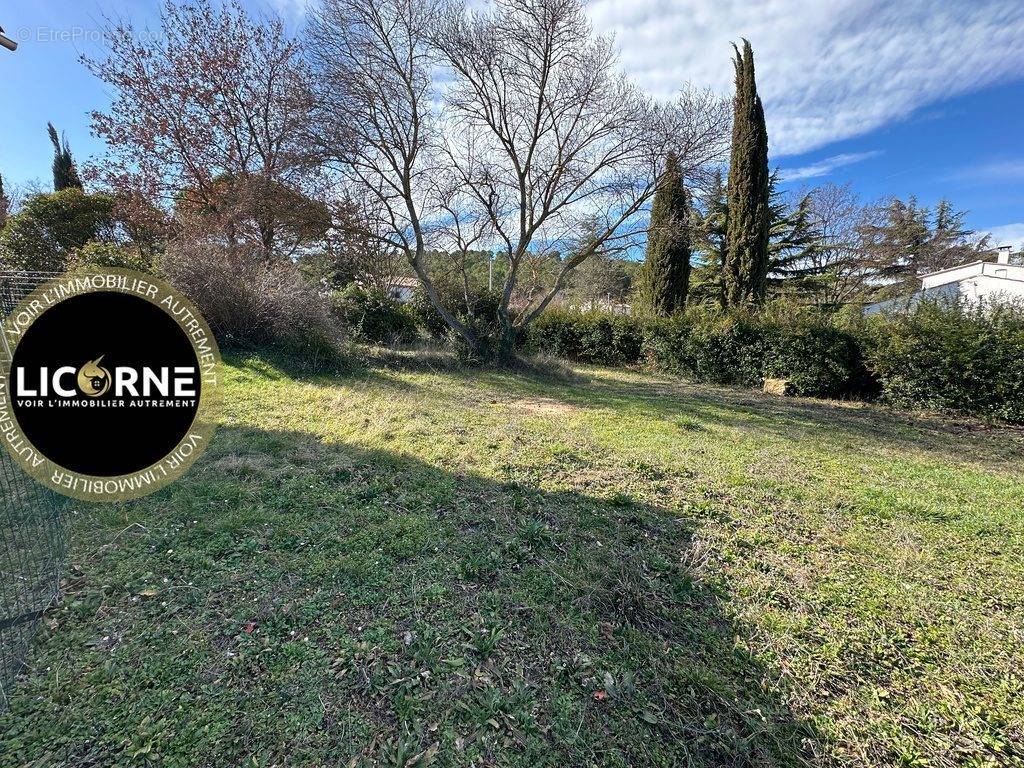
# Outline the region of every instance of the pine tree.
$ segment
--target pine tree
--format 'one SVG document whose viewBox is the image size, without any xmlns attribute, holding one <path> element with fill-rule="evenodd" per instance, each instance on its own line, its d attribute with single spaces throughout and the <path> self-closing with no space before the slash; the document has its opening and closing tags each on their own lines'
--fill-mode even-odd
<svg viewBox="0 0 1024 768">
<path fill-rule="evenodd" d="M 725 303 L 730 306 L 757 303 L 763 300 L 768 270 L 769 197 L 768 142 L 763 107 L 756 89 L 753 55 L 749 41 L 744 40 L 743 52 L 736 50 L 735 75 L 734 118 L 728 184 L 728 200 L 729 212 L 725 261 L 723 273 Z"/>
<path fill-rule="evenodd" d="M 669 153 L 653 200 L 645 261 L 638 276 L 636 304 L 639 311 L 661 316 L 667 316 L 684 309 L 689 285 L 691 248 L 689 202 L 675 153 Z"/>
<path fill-rule="evenodd" d="M 916 197 L 911 197 L 907 202 L 894 198 L 866 212 L 865 219 L 857 229 L 861 245 L 861 261 L 866 272 L 870 274 L 880 287 L 876 293 L 883 298 L 907 294 L 917 289 L 919 265 L 924 261 L 931 235 L 928 209 L 919 206 Z"/>
<path fill-rule="evenodd" d="M 696 213 L 694 217 L 693 237 L 694 247 L 697 254 L 697 265 L 693 272 L 690 294 L 691 300 L 700 303 L 716 303 L 724 306 L 725 301 L 722 275 L 725 258 L 728 217 L 727 191 L 721 171 L 716 170 L 703 207 L 703 212 Z"/>
<path fill-rule="evenodd" d="M 54 147 L 55 154 L 52 166 L 54 191 L 57 192 L 74 187 L 82 190 L 83 187 L 65 134 L 62 141 L 52 123 L 48 123 L 48 131 L 51 142 Z"/>
<path fill-rule="evenodd" d="M 949 200 L 941 199 L 937 204 L 932 221 L 931 236 L 917 266 L 917 274 L 936 271 L 967 263 L 977 258 L 990 247 L 989 238 L 977 238 L 975 231 L 966 227 L 965 222 L 967 211 L 957 211 Z"/>
<path fill-rule="evenodd" d="M 813 291 L 815 280 L 827 271 L 827 267 L 816 258 L 822 246 L 821 235 L 813 220 L 811 198 L 808 194 L 791 205 L 776 187 L 776 174 L 771 174 L 769 184 L 768 270 L 772 282 L 778 287 L 791 286 L 802 292 Z M 694 271 L 690 297 L 699 302 L 726 304 L 724 293 L 723 267 L 726 257 L 726 246 L 729 212 L 727 195 L 720 171 L 715 173 L 704 206 L 704 213 L 695 217 L 694 234 L 695 249 L 698 254 L 698 265 Z"/>
<path fill-rule="evenodd" d="M 862 251 L 861 262 L 865 271 L 871 275 L 878 287 L 876 294 L 883 298 L 910 294 L 919 289 L 921 275 L 984 258 L 990 247 L 988 237 L 980 237 L 965 226 L 966 212 L 956 210 L 948 200 L 940 200 L 934 212 L 920 205 L 914 196 L 906 202 L 894 198 L 868 211 L 864 221 L 858 228 Z"/>
<path fill-rule="evenodd" d="M 802 294 L 812 293 L 817 286 L 816 279 L 825 274 L 828 267 L 815 258 L 822 247 L 821 235 L 813 223 L 811 195 L 807 194 L 798 200 L 795 205 L 790 204 L 777 188 L 777 177 L 773 172 L 769 182 L 769 239 L 768 243 L 769 271 L 772 281 L 782 288 L 791 288 Z"/>
</svg>

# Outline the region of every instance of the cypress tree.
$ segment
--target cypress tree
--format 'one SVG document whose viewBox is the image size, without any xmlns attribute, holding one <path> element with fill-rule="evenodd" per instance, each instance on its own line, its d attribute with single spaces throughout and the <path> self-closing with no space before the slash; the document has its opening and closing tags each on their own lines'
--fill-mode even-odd
<svg viewBox="0 0 1024 768">
<path fill-rule="evenodd" d="M 0 229 L 3 229 L 10 213 L 11 202 L 4 189 L 3 178 L 0 174 Z"/>
<path fill-rule="evenodd" d="M 769 195 L 768 142 L 763 107 L 756 90 L 753 55 L 749 41 L 744 39 L 742 53 L 736 48 L 735 73 L 734 119 L 728 185 L 728 215 L 727 237 L 723 278 L 725 303 L 730 306 L 757 303 L 763 300 L 768 270 Z"/>
<path fill-rule="evenodd" d="M 661 316 L 667 316 L 684 309 L 689 285 L 691 248 L 688 198 L 677 158 L 674 153 L 669 153 L 653 200 L 645 261 L 638 276 L 637 303 L 639 311 Z"/>
<path fill-rule="evenodd" d="M 48 122 L 48 131 L 51 142 L 54 146 L 55 154 L 52 166 L 54 191 L 58 192 L 73 187 L 82 189 L 83 185 L 79 176 L 65 135 L 61 141 L 53 124 Z"/>
</svg>

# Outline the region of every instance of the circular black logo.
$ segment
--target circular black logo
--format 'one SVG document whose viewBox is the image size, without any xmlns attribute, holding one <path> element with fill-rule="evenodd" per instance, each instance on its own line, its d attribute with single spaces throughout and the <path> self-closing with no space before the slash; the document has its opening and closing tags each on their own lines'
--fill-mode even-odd
<svg viewBox="0 0 1024 768">
<path fill-rule="evenodd" d="M 4 340 L 12 355 L 4 378 L 0 422 L 6 447 L 33 476 L 61 493 L 89 500 L 122 500 L 150 493 L 182 475 L 206 445 L 212 432 L 209 410 L 217 383 L 219 356 L 212 334 L 194 306 L 167 284 L 143 274 L 117 270 L 70 275 L 41 287 L 23 302 L 3 325 Z"/>
</svg>

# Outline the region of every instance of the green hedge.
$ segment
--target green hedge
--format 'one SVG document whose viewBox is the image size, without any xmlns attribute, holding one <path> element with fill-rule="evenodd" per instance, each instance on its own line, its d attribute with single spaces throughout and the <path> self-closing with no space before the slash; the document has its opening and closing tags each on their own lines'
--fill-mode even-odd
<svg viewBox="0 0 1024 768">
<path fill-rule="evenodd" d="M 380 291 L 363 289 L 353 283 L 342 291 L 333 294 L 331 304 L 333 314 L 352 337 L 361 341 L 385 344 L 402 344 L 411 342 L 418 336 L 416 316 L 409 307 L 396 301 Z"/>
<path fill-rule="evenodd" d="M 1024 422 L 1024 309 L 1010 306 L 982 311 L 927 302 L 923 302 L 906 314 L 870 317 L 864 324 L 861 334 L 870 366 L 881 382 L 883 400 L 897 406 L 957 412 L 1016 422 Z"/>
<path fill-rule="evenodd" d="M 841 327 L 818 311 L 806 311 L 799 314 L 780 317 L 761 327 L 764 337 L 764 354 L 761 371 L 764 377 L 788 379 L 795 393 L 801 395 L 840 398 L 850 397 L 871 398 L 878 394 L 878 383 L 865 358 L 861 341 L 852 330 Z"/>
<path fill-rule="evenodd" d="M 544 353 L 580 362 L 607 365 L 635 365 L 641 358 L 645 335 L 645 324 L 637 318 L 598 312 L 577 313 L 558 310 L 544 312 L 530 327 L 527 339 L 527 347 L 535 353 Z"/>
<path fill-rule="evenodd" d="M 486 339 L 493 337 L 498 330 L 498 308 L 500 300 L 499 294 L 479 287 L 471 286 L 468 301 L 462 286 L 449 281 L 435 281 L 434 287 L 440 302 L 443 307 L 461 322 L 468 326 L 478 337 Z M 418 288 L 415 292 L 410 307 L 419 328 L 435 340 L 453 340 L 452 332 L 436 310 L 424 291 Z"/>
<path fill-rule="evenodd" d="M 759 387 L 766 376 L 790 379 L 795 394 L 832 397 L 859 395 L 871 386 L 856 337 L 812 313 L 795 311 L 781 314 L 737 312 L 729 313 L 700 306 L 670 319 L 642 318 L 604 314 L 599 312 L 579 313 L 556 311 L 545 313 L 530 327 L 528 349 L 590 364 L 640 366 L 682 374 L 699 381 Z"/>
<path fill-rule="evenodd" d="M 699 381 L 757 387 L 767 378 L 788 379 L 794 394 L 824 397 L 864 396 L 872 392 L 873 383 L 862 356 L 860 346 L 854 334 L 833 324 L 819 313 L 806 310 L 751 312 L 727 312 L 699 306 L 675 318 L 649 322 L 646 334 L 646 362 L 655 369 L 680 373 Z"/>
<path fill-rule="evenodd" d="M 982 310 L 923 302 L 907 313 L 843 320 L 815 310 L 776 306 L 756 312 L 728 312 L 699 306 L 668 319 L 626 317 L 595 313 L 548 312 L 529 330 L 528 349 L 586 363 L 635 366 L 676 373 L 699 381 L 757 387 L 768 377 L 789 379 L 793 393 L 806 396 L 876 398 L 898 407 L 946 411 L 1024 423 L 1024 308 L 1009 306 Z"/>
</svg>

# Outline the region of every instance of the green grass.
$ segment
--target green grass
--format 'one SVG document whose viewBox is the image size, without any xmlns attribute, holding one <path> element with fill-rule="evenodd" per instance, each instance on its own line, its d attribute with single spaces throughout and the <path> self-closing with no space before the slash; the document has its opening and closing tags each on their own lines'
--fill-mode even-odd
<svg viewBox="0 0 1024 768">
<path fill-rule="evenodd" d="M 138 503 L 82 509 L 76 517 L 64 596 L 46 620 L 8 713 L 0 717 L 0 761 L 3 765 L 424 766 L 1023 765 L 1024 737 L 1024 433 L 841 404 L 772 398 L 621 372 L 586 369 L 568 379 L 490 372 L 437 372 L 380 366 L 339 378 L 294 376 L 266 359 L 231 358 L 223 423 L 209 451 L 182 481 Z"/>
</svg>

